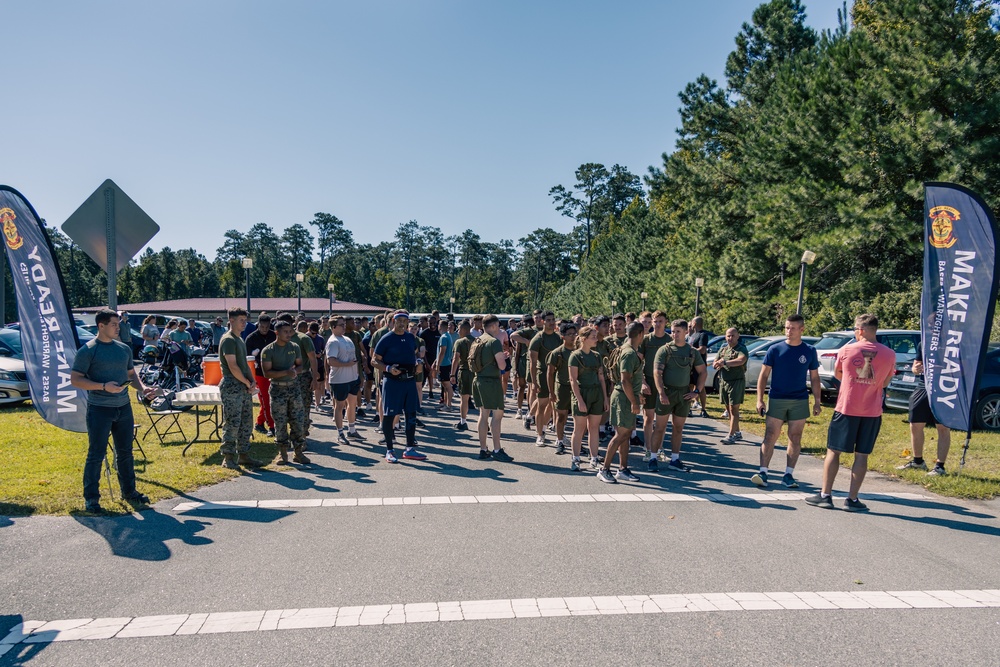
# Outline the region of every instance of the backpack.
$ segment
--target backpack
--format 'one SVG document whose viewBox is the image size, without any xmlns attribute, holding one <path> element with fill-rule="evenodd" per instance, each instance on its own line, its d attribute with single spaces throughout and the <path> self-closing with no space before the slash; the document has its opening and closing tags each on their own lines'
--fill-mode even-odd
<svg viewBox="0 0 1000 667">
<path fill-rule="evenodd" d="M 609 355 L 604 359 L 605 373 L 606 377 L 615 385 L 621 382 L 622 378 L 620 368 L 620 362 L 623 351 L 623 347 L 614 347 Z"/>
<path fill-rule="evenodd" d="M 481 352 L 486 346 L 486 342 L 482 339 L 485 337 L 481 336 L 474 340 L 470 348 L 468 356 L 468 368 L 475 374 L 480 373 L 486 365 L 483 361 Z"/>
</svg>

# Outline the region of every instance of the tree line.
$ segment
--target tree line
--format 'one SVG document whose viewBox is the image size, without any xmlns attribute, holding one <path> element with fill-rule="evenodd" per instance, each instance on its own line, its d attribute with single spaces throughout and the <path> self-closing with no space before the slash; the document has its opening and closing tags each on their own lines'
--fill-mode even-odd
<svg viewBox="0 0 1000 667">
<path fill-rule="evenodd" d="M 1000 184 L 1000 25 L 989 0 L 858 0 L 841 10 L 839 28 L 819 33 L 808 27 L 800 0 L 770 0 L 758 7 L 736 37 L 721 83 L 702 75 L 679 92 L 681 123 L 675 148 L 641 178 L 620 165 L 582 164 L 573 183 L 549 188 L 554 208 L 571 220 L 565 229 L 540 228 L 519 239 L 486 240 L 472 229 L 453 236 L 413 220 L 399 224 L 392 239 L 375 244 L 357 243 L 346 223 L 328 212 L 278 233 L 267 223 L 227 231 L 213 261 L 193 249 L 145 251 L 119 274 L 120 303 L 246 293 L 243 257 L 252 257 L 251 292 L 254 296 L 295 296 L 295 273 L 304 274 L 303 296 L 326 296 L 331 282 L 339 299 L 419 310 L 448 309 L 450 296 L 461 312 L 520 312 L 544 305 L 563 315 L 610 312 L 612 300 L 620 311 L 646 306 L 664 308 L 670 317 L 694 314 L 696 277 L 705 279 L 699 307 L 710 329 L 731 326 L 758 333 L 775 331 L 796 305 L 799 259 L 806 249 L 818 254 L 809 270 L 804 311 L 810 333 L 848 326 L 857 312 L 874 311 L 886 326 L 917 326 L 922 272 L 923 226 L 922 182 L 954 181 L 976 190 L 996 209 Z M 50 228 L 73 306 L 100 304 L 107 299 L 103 272 L 64 236 Z M 8 320 L 14 307 L 8 280 Z"/>
</svg>

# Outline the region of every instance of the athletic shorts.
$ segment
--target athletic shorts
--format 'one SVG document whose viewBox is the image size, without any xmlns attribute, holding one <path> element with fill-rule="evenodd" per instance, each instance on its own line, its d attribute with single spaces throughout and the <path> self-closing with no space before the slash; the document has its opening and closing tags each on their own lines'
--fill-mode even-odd
<svg viewBox="0 0 1000 667">
<path fill-rule="evenodd" d="M 881 427 L 882 416 L 874 417 L 849 416 L 835 411 L 831 420 L 828 432 L 828 449 L 839 452 L 847 453 L 868 454 L 872 452 Z"/>
<path fill-rule="evenodd" d="M 656 407 L 658 399 L 657 400 L 655 382 L 651 376 L 646 376 L 644 380 L 645 384 L 650 388 L 651 393 L 647 395 L 645 394 L 641 395 L 642 405 L 643 409 L 648 410 L 654 410 Z"/>
<path fill-rule="evenodd" d="M 625 393 L 616 387 L 611 396 L 610 403 L 610 422 L 613 427 L 634 429 L 636 426 L 636 416 L 632 411 L 630 402 Z"/>
<path fill-rule="evenodd" d="M 517 359 L 516 374 L 522 381 L 525 381 L 527 376 L 527 362 L 526 355 L 522 355 Z"/>
<path fill-rule="evenodd" d="M 349 396 L 357 393 L 360 386 L 360 379 L 356 379 L 350 382 L 344 383 L 330 384 L 335 401 L 346 401 Z"/>
<path fill-rule="evenodd" d="M 668 399 L 668 404 L 661 403 L 659 395 L 656 396 L 655 413 L 660 416 L 672 415 L 683 418 L 688 417 L 690 411 L 691 401 L 683 398 L 689 391 L 689 387 L 674 387 L 668 386 L 664 388 Z"/>
<path fill-rule="evenodd" d="M 412 379 L 399 381 L 385 379 L 382 383 L 382 400 L 384 416 L 392 416 L 403 414 L 414 414 L 419 404 L 419 396 L 416 384 Z"/>
<path fill-rule="evenodd" d="M 766 415 L 769 418 L 776 418 L 784 422 L 798 421 L 807 419 L 810 415 L 809 403 L 809 399 L 771 399 L 768 403 Z"/>
<path fill-rule="evenodd" d="M 911 423 L 923 423 L 928 427 L 933 427 L 937 424 L 931 409 L 928 396 L 925 387 L 921 385 L 917 387 L 910 396 L 908 406 L 908 421 Z"/>
<path fill-rule="evenodd" d="M 744 378 L 732 380 L 728 381 L 720 378 L 720 397 L 722 404 L 727 406 L 734 405 L 742 405 L 745 397 L 745 389 L 746 383 Z"/>
<path fill-rule="evenodd" d="M 446 366 L 440 366 L 438 375 L 439 381 L 444 382 L 451 382 L 451 377 L 452 367 L 450 364 Z"/>
<path fill-rule="evenodd" d="M 504 393 L 500 378 L 493 378 L 489 377 L 483 378 L 476 376 L 473 382 L 472 393 L 476 404 L 480 409 L 489 410 L 497 410 L 502 411 L 504 407 Z"/>
<path fill-rule="evenodd" d="M 585 402 L 586 413 L 582 412 L 574 393 L 572 396 L 573 416 L 600 416 L 604 410 L 604 396 L 602 388 L 598 385 L 580 387 L 580 392 Z"/>
<path fill-rule="evenodd" d="M 561 411 L 570 411 L 572 408 L 572 390 L 569 383 L 563 384 L 558 382 L 558 379 L 555 384 L 555 409 Z"/>
<path fill-rule="evenodd" d="M 535 374 L 536 388 L 536 398 L 546 399 L 550 397 L 550 392 L 547 379 L 547 373 L 544 372 Z"/>
<path fill-rule="evenodd" d="M 466 368 L 460 368 L 457 373 L 456 377 L 459 394 L 464 396 L 472 394 L 474 374 Z"/>
</svg>

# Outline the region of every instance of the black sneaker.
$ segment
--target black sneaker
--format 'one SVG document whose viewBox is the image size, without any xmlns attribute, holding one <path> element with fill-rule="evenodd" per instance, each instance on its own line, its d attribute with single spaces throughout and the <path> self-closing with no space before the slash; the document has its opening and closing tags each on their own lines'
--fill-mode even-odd
<svg viewBox="0 0 1000 667">
<path fill-rule="evenodd" d="M 510 463 L 514 461 L 513 457 L 509 456 L 502 448 L 497 451 L 491 452 L 492 459 L 498 461 L 503 462 Z"/>
<path fill-rule="evenodd" d="M 637 436 L 630 437 L 630 447 L 636 449 L 643 449 L 643 444 L 642 439 Z"/>
<path fill-rule="evenodd" d="M 125 501 L 135 505 L 149 505 L 150 501 L 149 497 L 144 494 L 138 492 L 130 496 L 124 498 Z"/>
<path fill-rule="evenodd" d="M 479 460 L 487 460 L 492 458 L 494 454 L 488 450 L 482 450 L 482 448 L 479 452 Z"/>
<path fill-rule="evenodd" d="M 88 502 L 85 506 L 85 512 L 92 515 L 99 516 L 105 516 L 109 513 L 97 502 L 90 503 Z"/>
<path fill-rule="evenodd" d="M 658 461 L 655 456 L 648 460 L 647 467 L 647 471 L 654 472 L 658 471 Z"/>
<path fill-rule="evenodd" d="M 363 418 L 367 416 L 365 409 L 361 408 L 357 408 L 356 411 L 356 416 L 360 418 Z"/>
<path fill-rule="evenodd" d="M 833 509 L 834 506 L 832 500 L 832 496 L 823 497 L 820 493 L 814 495 L 806 498 L 805 501 L 807 504 L 825 509 Z"/>
<path fill-rule="evenodd" d="M 844 503 L 844 510 L 851 512 L 866 512 L 870 509 L 866 505 L 859 500 L 854 500 L 847 498 Z"/>
<path fill-rule="evenodd" d="M 691 471 L 691 467 L 686 464 L 679 458 L 675 459 L 671 459 L 667 466 L 668 469 L 680 472 L 684 472 L 686 473 Z"/>
<path fill-rule="evenodd" d="M 254 431 L 259 433 L 266 434 L 267 433 L 267 429 L 261 424 L 256 424 L 254 428 Z"/>
<path fill-rule="evenodd" d="M 425 428 L 425 424 L 418 418 L 415 418 L 414 422 L 417 427 Z"/>
<path fill-rule="evenodd" d="M 469 428 L 467 423 L 463 423 L 461 422 L 457 424 L 455 428 L 460 431 L 467 431 Z"/>
<path fill-rule="evenodd" d="M 767 488 L 768 484 L 767 472 L 758 472 L 751 476 L 751 482 L 757 486 L 763 488 Z"/>
</svg>

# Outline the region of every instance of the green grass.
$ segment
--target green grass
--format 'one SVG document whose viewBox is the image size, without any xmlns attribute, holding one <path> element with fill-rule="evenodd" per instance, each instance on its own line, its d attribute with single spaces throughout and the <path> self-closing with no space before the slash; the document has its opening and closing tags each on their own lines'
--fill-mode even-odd
<svg viewBox="0 0 1000 667">
<path fill-rule="evenodd" d="M 5 453 L 5 463 L 0 469 L 0 516 L 18 516 L 37 514 L 61 515 L 83 510 L 82 476 L 88 445 L 87 435 L 65 431 L 47 424 L 29 404 L 25 407 L 0 408 L 0 449 Z M 133 394 L 133 410 L 144 450 L 148 458 L 144 464 L 141 455 L 136 449 L 137 489 L 155 501 L 176 496 L 241 474 L 221 468 L 217 442 L 200 442 L 193 445 L 185 458 L 180 455 L 186 443 L 177 435 L 170 435 L 163 447 L 152 431 L 147 438 L 141 438 L 150 422 L 145 410 L 135 399 Z M 102 472 L 101 487 L 102 505 L 111 512 L 129 512 L 132 508 L 120 501 L 111 503 L 106 476 Z M 277 450 L 273 442 L 258 441 L 252 442 L 252 453 L 258 459 L 273 460 Z M 194 433 L 194 410 L 180 416 L 182 428 L 189 437 Z M 113 474 L 115 499 L 120 497 L 117 480 Z"/>
<path fill-rule="evenodd" d="M 911 450 L 909 427 L 906 411 L 889 410 L 884 414 L 880 434 L 869 460 L 869 469 L 915 484 L 940 495 L 962 498 L 990 499 L 1000 495 L 1000 433 L 985 431 L 974 431 L 964 468 L 959 473 L 959 464 L 966 436 L 964 432 L 953 431 L 947 463 L 948 475 L 943 477 L 929 477 L 923 471 L 899 471 L 894 468 L 908 460 Z M 803 452 L 821 458 L 825 457 L 828 426 L 834 410 L 832 404 L 824 403 L 822 415 L 809 418 L 803 436 Z M 764 432 L 764 419 L 756 414 L 756 394 L 748 393 L 741 411 L 741 431 L 763 437 Z M 936 455 L 937 439 L 936 430 L 932 428 L 925 431 L 924 457 L 932 467 Z M 709 412 L 714 417 L 720 416 L 723 409 L 717 396 L 709 396 Z M 844 467 L 849 468 L 853 462 L 853 455 L 843 455 L 841 460 Z M 778 445 L 788 444 L 784 431 Z M 840 475 L 837 482 L 846 484 Z"/>
</svg>

